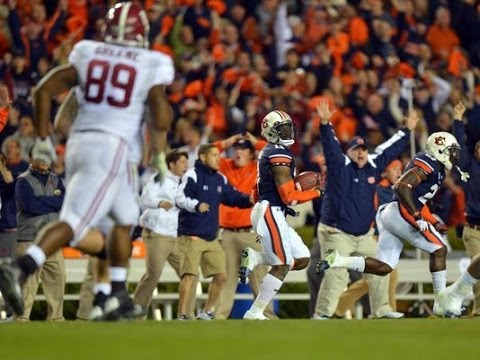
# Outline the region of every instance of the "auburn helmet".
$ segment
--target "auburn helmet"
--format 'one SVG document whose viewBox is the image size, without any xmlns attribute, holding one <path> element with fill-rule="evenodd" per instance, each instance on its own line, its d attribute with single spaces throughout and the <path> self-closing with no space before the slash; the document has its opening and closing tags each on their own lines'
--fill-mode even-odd
<svg viewBox="0 0 480 360">
<path fill-rule="evenodd" d="M 280 144 L 288 147 L 294 144 L 295 140 L 295 130 L 293 122 L 290 116 L 286 112 L 278 110 L 273 110 L 266 115 L 263 119 L 261 125 L 261 133 L 264 138 L 269 142 L 276 144 Z"/>
<path fill-rule="evenodd" d="M 108 43 L 141 47 L 148 48 L 149 22 L 146 14 L 142 7 L 131 2 L 123 2 L 117 4 L 107 12 L 105 21 L 104 34 L 104 41 Z"/>
<path fill-rule="evenodd" d="M 451 170 L 453 166 L 459 160 L 460 156 L 460 147 L 455 137 L 451 134 L 447 132 L 437 132 L 430 135 L 427 140 L 425 149 L 426 153 L 434 157 L 438 161 L 444 165 L 447 170 Z"/>
</svg>

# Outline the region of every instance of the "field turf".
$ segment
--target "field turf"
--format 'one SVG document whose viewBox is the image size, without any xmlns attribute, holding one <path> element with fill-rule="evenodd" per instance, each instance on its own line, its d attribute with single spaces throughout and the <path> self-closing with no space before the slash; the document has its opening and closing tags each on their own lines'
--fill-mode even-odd
<svg viewBox="0 0 480 360">
<path fill-rule="evenodd" d="M 195 321 L 185 322 L 173 321 L 165 322 L 95 323 L 77 322 L 55 323 L 37 322 L 0 324 L 0 359 L 17 360 L 57 359 L 68 360 L 126 359 L 130 360 L 157 359 L 196 359 L 217 360 L 286 359 L 291 360 L 382 359 L 387 360 L 438 359 L 459 360 L 480 358 L 480 319 L 405 319 L 401 320 L 332 320 L 328 321 L 290 320 L 251 322 L 235 320 L 207 322 Z"/>
</svg>

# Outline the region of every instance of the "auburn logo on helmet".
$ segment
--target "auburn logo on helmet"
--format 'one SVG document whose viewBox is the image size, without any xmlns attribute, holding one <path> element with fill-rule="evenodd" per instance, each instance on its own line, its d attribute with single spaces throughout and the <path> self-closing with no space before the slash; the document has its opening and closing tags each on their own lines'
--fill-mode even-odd
<svg viewBox="0 0 480 360">
<path fill-rule="evenodd" d="M 435 137 L 434 141 L 436 145 L 444 145 L 446 140 L 446 137 L 442 136 L 437 136 L 439 137 Z"/>
</svg>

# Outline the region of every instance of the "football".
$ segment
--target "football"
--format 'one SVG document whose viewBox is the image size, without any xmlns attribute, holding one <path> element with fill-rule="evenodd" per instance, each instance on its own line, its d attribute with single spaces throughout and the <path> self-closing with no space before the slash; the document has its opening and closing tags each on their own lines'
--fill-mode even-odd
<svg viewBox="0 0 480 360">
<path fill-rule="evenodd" d="M 301 191 L 312 190 L 318 188 L 320 184 L 320 180 L 321 176 L 319 173 L 312 171 L 306 171 L 299 174 L 294 178 L 294 182 L 296 189 Z"/>
</svg>

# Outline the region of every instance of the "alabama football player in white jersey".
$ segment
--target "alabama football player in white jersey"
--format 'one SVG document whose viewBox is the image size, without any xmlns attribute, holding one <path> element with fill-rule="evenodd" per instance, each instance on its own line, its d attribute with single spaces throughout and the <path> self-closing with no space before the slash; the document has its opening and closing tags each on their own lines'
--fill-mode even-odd
<svg viewBox="0 0 480 360">
<path fill-rule="evenodd" d="M 52 96 L 76 86 L 76 97 L 79 103 L 77 115 L 71 130 L 67 144 L 66 163 L 68 184 L 65 198 L 58 222 L 47 225 L 37 236 L 36 243 L 27 250 L 26 254 L 13 263 L 4 260 L 0 265 L 0 289 L 5 299 L 18 315 L 24 311 L 20 284 L 41 266 L 46 258 L 61 247 L 69 244 L 87 253 L 94 253 L 99 249 L 91 249 L 81 241 L 82 237 L 104 217 L 110 216 L 115 222 L 108 250 L 111 264 L 110 270 L 112 293 L 106 307 L 106 318 L 111 320 L 133 316 L 135 311 L 125 286 L 128 260 L 131 252 L 130 231 L 138 221 L 139 210 L 134 189 L 131 169 L 130 154 L 136 147 L 137 136 L 146 103 L 151 114 L 151 127 L 161 134 L 158 139 L 165 141 L 172 117 L 171 109 L 165 95 L 164 86 L 170 84 L 174 77 L 173 61 L 166 55 L 148 50 L 148 22 L 146 14 L 139 5 L 129 2 L 123 2 L 115 5 L 107 14 L 103 42 L 84 40 L 75 45 L 70 55 L 68 64 L 53 69 L 39 84 L 34 93 L 36 129 L 39 138 L 36 147 L 53 150 L 48 137 Z"/>
</svg>

